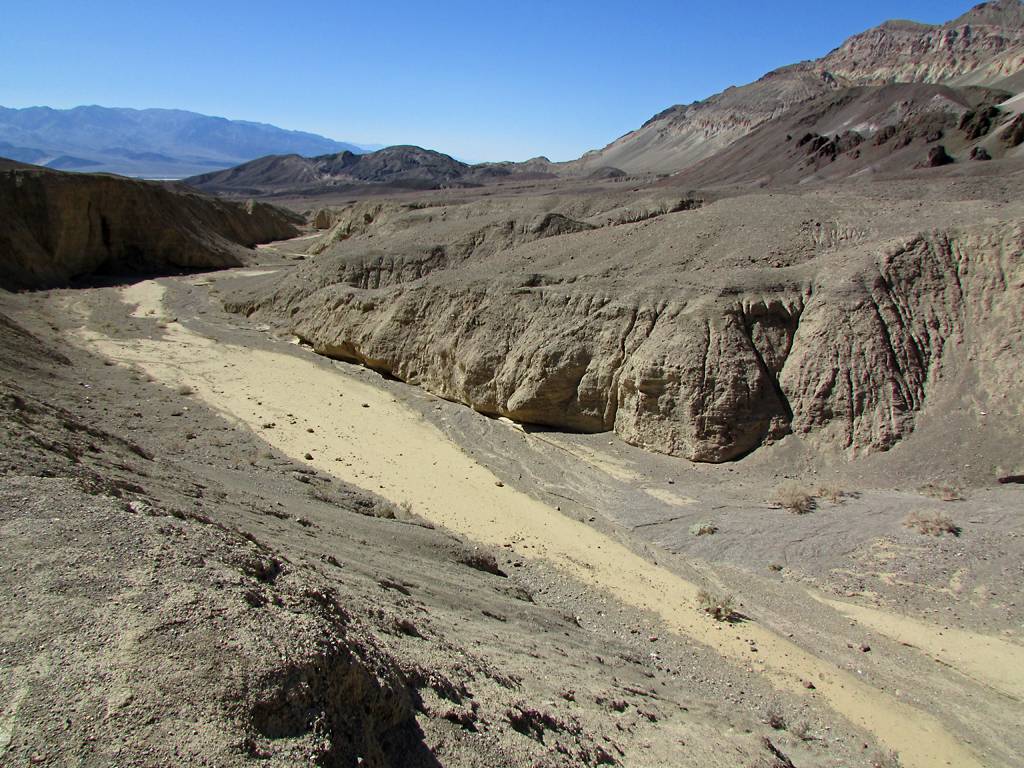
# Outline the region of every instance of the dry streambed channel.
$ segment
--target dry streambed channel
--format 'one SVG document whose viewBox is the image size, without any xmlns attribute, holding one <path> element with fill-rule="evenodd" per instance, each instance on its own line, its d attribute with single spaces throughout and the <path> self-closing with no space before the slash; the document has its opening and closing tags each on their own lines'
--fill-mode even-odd
<svg viewBox="0 0 1024 768">
<path fill-rule="evenodd" d="M 485 546 L 504 547 L 524 558 L 541 558 L 558 569 L 628 605 L 655 613 L 671 631 L 706 645 L 731 662 L 755 669 L 780 690 L 815 698 L 899 753 L 904 766 L 986 766 L 986 761 L 930 713 L 909 704 L 753 620 L 730 625 L 717 622 L 696 609 L 698 586 L 636 552 L 616 539 L 503 482 L 437 428 L 383 389 L 282 341 L 274 346 L 250 347 L 210 337 L 168 314 L 164 295 L 178 281 L 190 281 L 193 287 L 210 282 L 201 278 L 172 278 L 138 283 L 118 290 L 125 313 L 138 318 L 163 318 L 159 338 L 122 338 L 86 321 L 78 335 L 84 345 L 111 360 L 135 368 L 172 387 L 185 387 L 222 414 L 257 431 L 266 442 L 317 470 L 373 492 L 398 504 L 409 502 L 421 516 Z M 1017 709 L 1024 694 L 1024 651 L 1017 645 L 979 637 L 969 670 L 978 670 Z M 898 616 L 832 602 L 831 607 L 901 642 L 911 637 L 924 653 L 940 651 L 929 625 L 901 620 Z M 989 663 L 1009 668 L 1006 675 L 994 674 Z M 969 645 L 971 638 L 965 634 L 951 641 Z"/>
</svg>

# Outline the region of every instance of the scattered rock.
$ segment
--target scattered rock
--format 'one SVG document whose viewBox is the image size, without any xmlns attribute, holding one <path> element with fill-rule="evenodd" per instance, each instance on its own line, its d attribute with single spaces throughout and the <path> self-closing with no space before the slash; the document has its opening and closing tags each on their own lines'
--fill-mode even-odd
<svg viewBox="0 0 1024 768">
<path fill-rule="evenodd" d="M 921 167 L 938 167 L 955 163 L 954 158 L 949 155 L 943 145 L 939 145 L 929 150 L 927 160 L 923 163 Z"/>
</svg>

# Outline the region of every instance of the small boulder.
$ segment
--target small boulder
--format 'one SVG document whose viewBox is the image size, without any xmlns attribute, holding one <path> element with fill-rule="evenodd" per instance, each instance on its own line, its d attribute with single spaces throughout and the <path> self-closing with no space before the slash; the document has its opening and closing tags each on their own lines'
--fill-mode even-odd
<svg viewBox="0 0 1024 768">
<path fill-rule="evenodd" d="M 944 145 L 939 145 L 929 150 L 928 157 L 921 167 L 939 167 L 954 163 L 956 161 L 947 152 Z"/>
</svg>

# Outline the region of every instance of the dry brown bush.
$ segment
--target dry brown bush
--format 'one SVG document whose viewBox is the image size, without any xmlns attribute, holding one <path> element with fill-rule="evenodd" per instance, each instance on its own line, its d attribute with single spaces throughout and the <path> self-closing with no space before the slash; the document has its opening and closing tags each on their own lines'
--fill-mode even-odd
<svg viewBox="0 0 1024 768">
<path fill-rule="evenodd" d="M 703 589 L 698 592 L 697 599 L 697 605 L 700 610 L 708 614 L 718 621 L 727 621 L 733 617 L 734 613 L 734 599 L 732 595 L 724 594 L 717 594 Z"/>
<path fill-rule="evenodd" d="M 765 723 L 775 730 L 786 730 L 787 726 L 787 721 L 783 712 L 779 707 L 772 705 L 767 710 L 764 719 Z"/>
<path fill-rule="evenodd" d="M 815 506 L 815 496 L 802 486 L 796 483 L 790 482 L 777 487 L 772 500 L 783 508 L 795 514 L 805 514 L 811 512 Z"/>
<path fill-rule="evenodd" d="M 843 489 L 835 485 L 828 484 L 817 487 L 816 496 L 827 500 L 835 504 L 842 503 L 850 494 Z"/>
<path fill-rule="evenodd" d="M 806 720 L 799 720 L 787 729 L 793 736 L 804 742 L 810 741 L 814 739 L 813 731 L 810 722 Z"/>
<path fill-rule="evenodd" d="M 964 498 L 960 488 L 950 485 L 942 485 L 933 483 L 929 483 L 919 487 L 919 492 L 934 498 L 947 502 L 962 501 Z"/>
<path fill-rule="evenodd" d="M 948 534 L 959 537 L 962 529 L 947 516 L 940 513 L 919 511 L 911 513 L 904 522 L 905 526 L 916 530 L 921 534 L 937 536 Z"/>
<path fill-rule="evenodd" d="M 900 759 L 898 753 L 894 751 L 886 752 L 877 751 L 871 758 L 871 764 L 872 768 L 902 768 L 903 764 Z"/>
</svg>

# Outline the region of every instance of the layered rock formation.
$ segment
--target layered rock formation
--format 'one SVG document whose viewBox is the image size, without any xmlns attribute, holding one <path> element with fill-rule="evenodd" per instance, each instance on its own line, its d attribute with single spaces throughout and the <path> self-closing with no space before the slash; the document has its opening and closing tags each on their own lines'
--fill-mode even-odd
<svg viewBox="0 0 1024 768">
<path fill-rule="evenodd" d="M 485 412 L 525 422 L 587 432 L 614 431 L 633 444 L 699 461 L 729 461 L 794 431 L 853 452 L 886 449 L 909 433 L 932 388 L 947 378 L 976 377 L 982 361 L 1003 371 L 978 387 L 1003 387 L 1018 400 L 1024 393 L 1006 367 L 1020 350 L 988 355 L 961 369 L 945 365 L 967 336 L 981 340 L 1003 334 L 1001 319 L 1018 332 L 1024 234 L 1010 211 L 981 226 L 979 205 L 937 205 L 926 215 L 913 203 L 873 202 L 821 193 L 814 195 L 758 195 L 723 200 L 701 209 L 664 214 L 638 223 L 599 226 L 546 238 L 515 220 L 494 221 L 487 205 L 447 206 L 426 223 L 421 210 L 396 211 L 375 229 L 327 244 L 315 261 L 281 283 L 261 286 L 228 301 L 231 309 L 277 319 L 323 354 L 364 364 Z M 434 241 L 443 217 L 476 223 L 478 237 L 455 232 L 447 244 Z M 534 235 L 497 241 L 485 235 L 495 228 Z M 598 201 L 591 201 L 591 223 L 605 218 Z M 537 219 L 529 204 L 521 203 L 519 214 Z M 568 218 L 569 207 L 548 214 Z M 911 208 L 918 221 L 906 224 Z"/>
<path fill-rule="evenodd" d="M 111 273 L 153 273 L 169 270 L 242 266 L 252 245 L 298 235 L 299 216 L 262 203 L 241 204 L 221 201 L 165 185 L 102 175 L 69 174 L 12 164 L 0 169 L 0 285 L 9 289 L 50 287 L 99 271 Z"/>
</svg>

